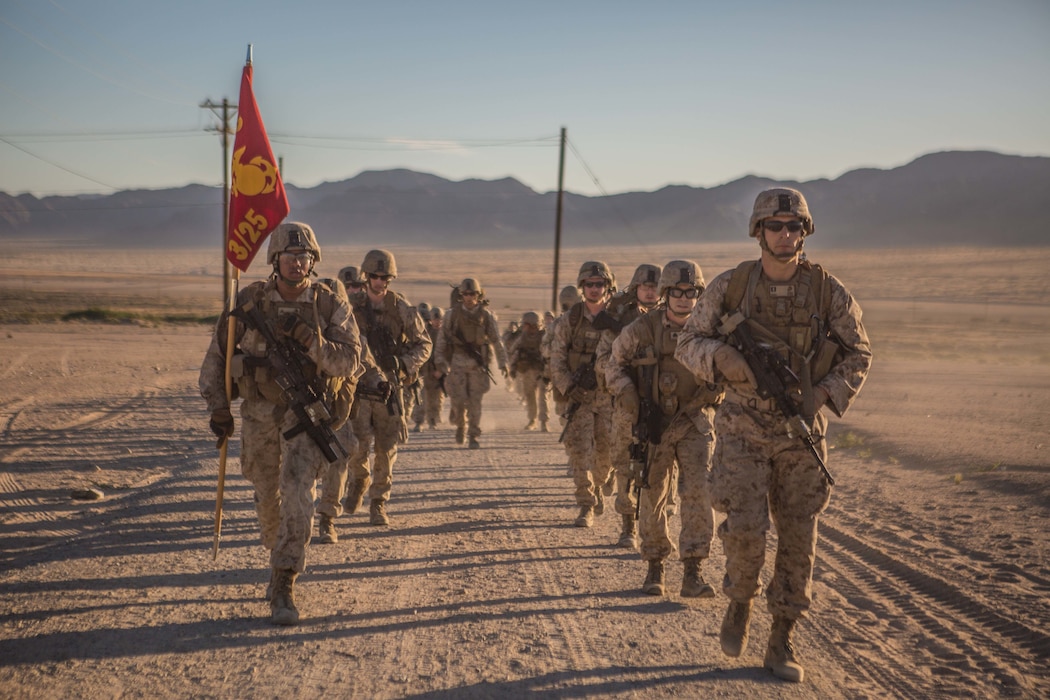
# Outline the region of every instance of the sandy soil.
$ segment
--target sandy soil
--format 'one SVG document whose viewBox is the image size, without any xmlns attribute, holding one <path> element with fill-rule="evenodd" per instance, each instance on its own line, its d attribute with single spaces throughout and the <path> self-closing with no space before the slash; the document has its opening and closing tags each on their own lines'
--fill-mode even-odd
<svg viewBox="0 0 1050 700">
<path fill-rule="evenodd" d="M 247 482 L 240 477 L 235 450 L 229 465 L 222 544 L 216 561 L 211 554 L 217 457 L 195 381 L 210 329 L 201 325 L 23 323 L 46 309 L 108 305 L 151 311 L 216 312 L 221 288 L 214 254 L 84 253 L 47 263 L 47 252 L 29 250 L 1 262 L 0 389 L 0 696 L 17 698 L 88 697 L 639 697 L 808 698 L 1047 697 L 1050 693 L 1050 533 L 1050 313 L 1040 255 L 1027 251 L 928 251 L 921 256 L 858 252 L 819 255 L 860 297 L 876 353 L 875 367 L 853 412 L 832 424 L 830 467 L 839 483 L 821 527 L 814 610 L 800 626 L 797 643 L 807 668 L 804 685 L 781 684 L 760 667 L 770 616 L 756 607 L 749 650 L 738 660 L 722 656 L 716 635 L 726 600 L 687 601 L 676 594 L 682 567 L 669 564 L 669 596 L 658 599 L 639 593 L 646 568 L 637 555 L 614 547 L 619 525 L 610 508 L 591 531 L 573 528 L 572 489 L 556 434 L 523 433 L 524 409 L 504 386 L 493 389 L 486 402 L 484 450 L 455 447 L 448 425 L 411 437 L 396 466 L 390 528 L 372 528 L 361 514 L 339 520 L 340 543 L 311 547 L 298 597 L 304 623 L 294 628 L 271 627 L 262 597 L 267 575 Z M 447 264 L 449 255 L 419 250 L 397 258 L 412 301 L 447 298 L 447 283 L 471 273 L 491 282 L 494 307 L 507 319 L 547 298 L 544 275 L 532 271 L 510 285 L 513 257 Z M 696 256 L 710 276 L 741 258 L 739 248 L 622 251 L 622 261 Z M 724 561 L 717 541 L 704 575 L 718 582 Z M 72 491 L 93 486 L 105 495 L 94 502 L 71 498 Z M 889 273 L 904 268 L 908 285 L 888 286 Z"/>
</svg>

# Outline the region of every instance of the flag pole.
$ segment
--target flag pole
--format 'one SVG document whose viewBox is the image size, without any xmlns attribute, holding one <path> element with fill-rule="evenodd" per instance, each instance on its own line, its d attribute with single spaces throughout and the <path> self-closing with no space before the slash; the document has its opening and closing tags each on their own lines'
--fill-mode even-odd
<svg viewBox="0 0 1050 700">
<path fill-rule="evenodd" d="M 226 300 L 227 330 L 224 377 L 224 381 L 227 404 L 232 410 L 233 388 L 231 365 L 235 347 L 236 322 L 232 314 L 239 291 L 239 280 L 240 270 L 229 263 L 224 249 L 224 272 L 226 277 L 224 287 L 228 292 Z M 214 525 L 213 552 L 213 561 L 216 560 L 220 541 L 223 509 L 224 488 L 229 440 L 228 436 L 221 441 L 220 446 Z M 252 66 L 252 45 L 248 44 L 245 66 Z M 227 222 L 227 228 L 224 232 L 224 248 L 229 234 Z M 225 211 L 229 211 L 229 197 L 224 203 Z M 224 218 L 228 221 L 228 214 Z M 225 168 L 229 168 L 228 162 Z"/>
</svg>

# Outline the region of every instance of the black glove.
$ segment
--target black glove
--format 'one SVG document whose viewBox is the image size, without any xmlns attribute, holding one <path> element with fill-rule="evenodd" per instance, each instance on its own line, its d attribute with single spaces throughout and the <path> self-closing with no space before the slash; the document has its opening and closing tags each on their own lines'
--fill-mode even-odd
<svg viewBox="0 0 1050 700">
<path fill-rule="evenodd" d="M 234 431 L 234 420 L 228 407 L 213 410 L 210 419 L 209 426 L 218 439 L 216 447 L 221 447 L 222 443 L 232 435 Z"/>
</svg>

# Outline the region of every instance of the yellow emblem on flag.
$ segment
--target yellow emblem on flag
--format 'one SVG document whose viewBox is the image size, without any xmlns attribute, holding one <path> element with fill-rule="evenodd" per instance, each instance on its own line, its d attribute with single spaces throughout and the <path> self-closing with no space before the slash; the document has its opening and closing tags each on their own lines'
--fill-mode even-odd
<svg viewBox="0 0 1050 700">
<path fill-rule="evenodd" d="M 261 156 L 256 156 L 247 163 L 240 162 L 246 147 L 235 150 L 232 166 L 232 184 L 231 188 L 234 195 L 239 194 L 251 197 L 262 194 L 269 194 L 275 191 L 278 181 L 277 170 L 273 164 Z"/>
</svg>

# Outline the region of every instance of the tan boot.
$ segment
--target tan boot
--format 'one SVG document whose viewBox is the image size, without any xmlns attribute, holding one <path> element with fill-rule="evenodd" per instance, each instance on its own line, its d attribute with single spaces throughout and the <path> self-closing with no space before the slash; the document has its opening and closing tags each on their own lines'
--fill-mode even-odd
<svg viewBox="0 0 1050 700">
<path fill-rule="evenodd" d="M 618 546 L 629 549 L 636 549 L 638 546 L 638 537 L 636 521 L 633 514 L 622 514 L 622 528 L 618 544 Z"/>
<path fill-rule="evenodd" d="M 578 516 L 574 523 L 576 527 L 587 528 L 592 527 L 594 516 L 593 508 L 590 506 L 582 506 Z"/>
<path fill-rule="evenodd" d="M 599 516 L 604 513 L 605 503 L 605 499 L 603 495 L 599 489 L 596 498 L 596 502 L 593 507 L 593 511 L 595 516 Z"/>
<path fill-rule="evenodd" d="M 694 557 L 683 559 L 684 568 L 684 572 L 680 596 L 690 598 L 711 598 L 715 596 L 715 592 L 712 586 L 705 581 L 700 573 L 701 559 Z"/>
<path fill-rule="evenodd" d="M 370 523 L 375 526 L 384 526 L 389 525 L 389 518 L 385 511 L 385 502 L 379 501 L 372 501 L 370 505 Z"/>
<path fill-rule="evenodd" d="M 797 620 L 780 617 L 774 617 L 764 662 L 765 667 L 771 671 L 776 677 L 784 680 L 798 683 L 803 681 L 804 670 L 795 655 L 791 639 L 792 632 Z"/>
<path fill-rule="evenodd" d="M 273 592 L 270 602 L 271 608 L 271 622 L 276 625 L 290 626 L 299 624 L 299 613 L 294 601 L 294 583 L 298 575 L 293 569 L 282 569 L 274 571 Z"/>
<path fill-rule="evenodd" d="M 349 514 L 356 513 L 360 508 L 362 504 L 364 495 L 370 484 L 370 480 L 365 479 L 353 481 L 344 501 L 344 510 Z"/>
<path fill-rule="evenodd" d="M 735 658 L 739 657 L 747 647 L 749 632 L 748 628 L 752 602 L 749 600 L 745 602 L 731 601 L 723 619 L 720 632 L 720 642 L 724 655 Z"/>
<path fill-rule="evenodd" d="M 662 560 L 652 560 L 648 561 L 649 569 L 642 588 L 643 593 L 650 595 L 663 596 L 665 591 L 664 586 L 664 565 Z"/>
<path fill-rule="evenodd" d="M 319 544 L 332 544 L 338 542 L 338 536 L 334 526 L 334 519 L 330 516 L 322 514 L 319 518 L 319 523 L 318 527 L 319 533 Z"/>
</svg>

